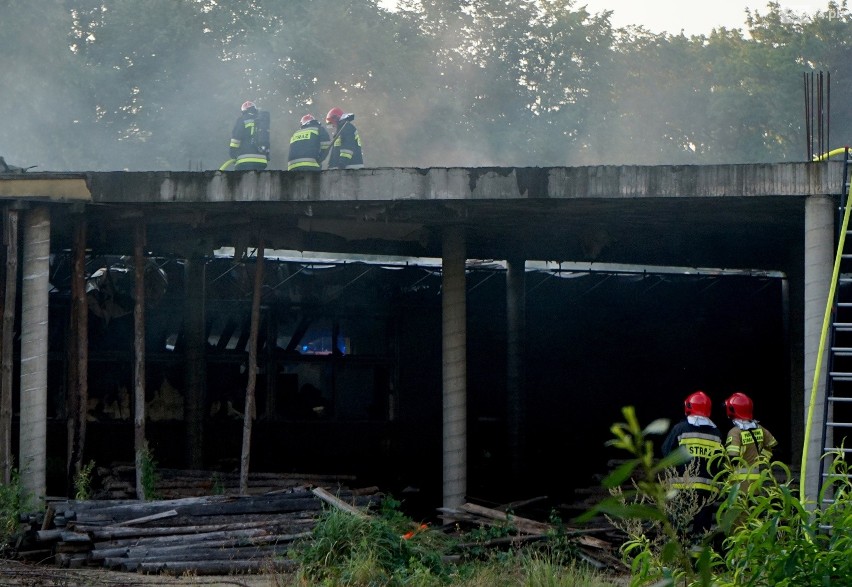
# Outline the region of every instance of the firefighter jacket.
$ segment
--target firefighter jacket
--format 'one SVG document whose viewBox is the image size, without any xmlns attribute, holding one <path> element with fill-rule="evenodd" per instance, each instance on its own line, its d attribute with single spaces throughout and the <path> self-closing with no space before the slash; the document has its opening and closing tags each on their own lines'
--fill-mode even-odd
<svg viewBox="0 0 852 587">
<path fill-rule="evenodd" d="M 312 120 L 291 135 L 289 150 L 287 170 L 300 170 L 319 171 L 330 147 L 331 138 L 327 130 L 317 120 Z"/>
<path fill-rule="evenodd" d="M 692 457 L 688 462 L 677 467 L 677 476 L 674 481 L 674 487 L 704 490 L 712 493 L 716 493 L 716 484 L 714 478 L 721 468 L 721 458 L 724 453 L 724 446 L 721 432 L 707 417 L 700 420 L 701 424 L 694 424 L 686 419 L 678 423 L 671 429 L 662 446 L 662 450 L 664 457 L 680 447 L 684 447 Z M 696 465 L 691 464 L 697 461 Z"/>
<path fill-rule="evenodd" d="M 331 169 L 359 169 L 364 167 L 361 138 L 357 129 L 351 121 L 348 121 L 343 123 L 336 134 L 336 138 L 331 146 L 330 158 L 328 168 Z"/>
<path fill-rule="evenodd" d="M 233 128 L 229 147 L 230 157 L 235 160 L 234 170 L 245 170 L 250 169 L 261 170 L 266 168 L 268 163 L 268 146 L 258 144 L 257 113 L 246 111 L 237 119 Z"/>
<path fill-rule="evenodd" d="M 760 476 L 761 466 L 767 465 L 771 459 L 773 450 L 778 443 L 772 434 L 755 420 L 735 420 L 734 425 L 728 433 L 726 441 L 726 450 L 733 463 L 732 479 L 744 482 L 751 482 Z"/>
</svg>

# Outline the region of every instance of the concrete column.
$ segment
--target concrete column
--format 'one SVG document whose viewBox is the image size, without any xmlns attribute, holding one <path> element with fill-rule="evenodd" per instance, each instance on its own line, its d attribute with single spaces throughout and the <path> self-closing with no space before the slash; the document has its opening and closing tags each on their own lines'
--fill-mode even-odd
<svg viewBox="0 0 852 587">
<path fill-rule="evenodd" d="M 507 299 L 507 403 L 508 447 L 512 479 L 516 481 L 522 479 L 524 456 L 524 432 L 526 416 L 525 371 L 524 367 L 526 342 L 525 281 L 525 259 L 509 259 L 507 263 L 506 285 Z"/>
<path fill-rule="evenodd" d="M 804 300 L 804 414 L 807 419 L 824 322 L 829 302 L 828 298 L 833 271 L 835 251 L 835 199 L 827 196 L 810 196 L 805 203 Z M 807 441 L 806 477 L 803 481 L 807 499 L 812 501 L 817 498 L 819 479 L 819 460 L 822 454 L 822 432 L 824 421 L 824 402 L 828 360 L 829 340 L 825 340 L 814 404 L 810 436 Z"/>
<path fill-rule="evenodd" d="M 22 487 L 29 497 L 41 500 L 46 494 L 46 452 L 48 318 L 49 266 L 50 242 L 50 210 L 45 206 L 38 206 L 24 214 L 23 271 L 22 289 L 20 401 L 19 461 L 18 465 Z"/>
<path fill-rule="evenodd" d="M 466 247 L 463 230 L 457 226 L 446 229 L 443 236 L 442 281 L 442 327 L 443 422 L 443 506 L 448 508 L 460 506 L 464 501 L 467 489 L 467 456 L 466 363 L 466 284 L 465 271 Z"/>
</svg>

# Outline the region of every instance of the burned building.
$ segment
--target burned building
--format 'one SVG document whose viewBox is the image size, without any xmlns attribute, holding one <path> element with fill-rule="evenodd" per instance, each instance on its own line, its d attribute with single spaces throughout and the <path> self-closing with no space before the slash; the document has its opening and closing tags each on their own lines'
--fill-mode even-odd
<svg viewBox="0 0 852 587">
<path fill-rule="evenodd" d="M 700 388 L 711 395 L 719 428 L 728 426 L 720 402 L 733 391 L 746 391 L 755 399 L 757 415 L 781 441 L 779 457 L 797 467 L 804 439 L 805 410 L 833 259 L 834 219 L 842 178 L 840 163 L 669 167 L 378 169 L 303 174 L 283 172 L 112 173 L 0 175 L 0 195 L 21 221 L 20 248 L 27 250 L 28 234 L 48 223 L 49 260 L 32 262 L 46 269 L 47 310 L 44 405 L 32 403 L 21 365 L 31 335 L 15 329 L 11 453 L 40 455 L 46 464 L 29 484 L 44 495 L 66 491 L 70 406 L 77 368 L 87 372 L 85 462 L 133 461 L 138 389 L 144 391 L 145 437 L 161 466 L 228 471 L 240 467 L 248 386 L 254 386 L 251 470 L 350 474 L 398 493 L 414 487 L 432 507 L 468 495 L 499 501 L 544 494 L 568 500 L 576 489 L 590 486 L 607 469 L 609 425 L 621 418 L 621 406 L 634 405 L 643 421 L 681 417 L 683 397 Z M 86 276 L 86 365 L 75 365 L 74 283 Z M 139 315 L 144 315 L 144 383 L 136 382 Z M 21 267 L 17 322 L 24 322 L 27 270 Z M 137 275 L 144 275 L 144 312 L 136 306 Z M 45 431 L 27 425 L 36 409 Z M 252 309 L 257 299 L 256 341 L 252 341 Z"/>
</svg>

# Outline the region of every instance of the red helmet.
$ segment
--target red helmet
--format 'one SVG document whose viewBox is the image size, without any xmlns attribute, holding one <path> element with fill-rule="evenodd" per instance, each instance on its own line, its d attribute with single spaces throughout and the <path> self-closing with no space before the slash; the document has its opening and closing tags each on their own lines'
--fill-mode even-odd
<svg viewBox="0 0 852 587">
<path fill-rule="evenodd" d="M 244 112 L 250 109 L 255 108 L 256 110 L 256 106 L 254 102 L 250 101 L 245 101 L 241 106 L 241 111 Z"/>
<path fill-rule="evenodd" d="M 686 416 L 693 415 L 706 417 L 710 417 L 711 413 L 711 401 L 708 395 L 704 392 L 699 390 L 689 395 L 684 402 L 684 408 Z"/>
<path fill-rule="evenodd" d="M 305 114 L 300 120 L 300 126 L 304 126 L 310 122 L 314 121 L 316 119 L 310 114 Z"/>
<path fill-rule="evenodd" d="M 736 392 L 725 400 L 726 411 L 729 418 L 734 419 L 749 420 L 753 419 L 753 402 L 747 395 L 741 392 Z"/>
<path fill-rule="evenodd" d="M 326 118 L 326 122 L 329 123 L 338 124 L 340 119 L 344 114 L 343 110 L 339 107 L 335 107 L 328 111 Z"/>
</svg>

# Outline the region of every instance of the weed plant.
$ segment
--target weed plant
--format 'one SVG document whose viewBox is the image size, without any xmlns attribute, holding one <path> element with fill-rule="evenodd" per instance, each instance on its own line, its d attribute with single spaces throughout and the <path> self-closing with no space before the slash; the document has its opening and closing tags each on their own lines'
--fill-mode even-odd
<svg viewBox="0 0 852 587">
<path fill-rule="evenodd" d="M 95 464 L 93 460 L 81 468 L 79 472 L 75 474 L 74 479 L 75 495 L 75 499 L 80 501 L 87 500 L 91 497 L 92 474 Z"/>
<path fill-rule="evenodd" d="M 4 554 L 14 542 L 22 528 L 21 519 L 22 514 L 31 510 L 30 503 L 20 479 L 20 472 L 16 469 L 12 469 L 10 484 L 0 484 L 0 557 Z"/>
<path fill-rule="evenodd" d="M 151 450 L 146 443 L 141 452 L 141 485 L 143 493 L 143 499 L 148 500 L 155 500 L 160 498 L 156 490 L 156 486 L 159 479 L 159 474 L 157 470 L 158 464 Z"/>
</svg>

